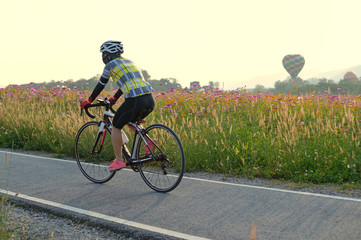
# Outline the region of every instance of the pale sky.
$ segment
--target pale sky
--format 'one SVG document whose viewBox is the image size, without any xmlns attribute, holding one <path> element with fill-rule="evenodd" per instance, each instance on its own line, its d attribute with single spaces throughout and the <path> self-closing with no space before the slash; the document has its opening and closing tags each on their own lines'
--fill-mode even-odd
<svg viewBox="0 0 361 240">
<path fill-rule="evenodd" d="M 0 0 L 0 22 L 1 26 L 0 49 L 1 88 L 10 84 L 19 84 L 44 81 L 89 78 L 101 73 L 104 67 L 99 50 L 100 45 L 107 40 L 119 40 L 123 42 L 125 52 L 123 56 L 134 61 L 139 68 L 147 70 L 153 79 L 172 77 L 177 79 L 185 88 L 192 81 L 199 81 L 203 85 L 207 85 L 209 81 L 220 82 L 226 90 L 245 86 L 250 89 L 258 83 L 271 88 L 276 80 L 285 80 L 288 74 L 282 65 L 282 58 L 288 54 L 300 54 L 304 56 L 306 63 L 299 76 L 306 80 L 316 72 L 329 71 L 361 65 L 361 36 L 360 32 L 361 14 L 361 1 L 357 0 L 227 0 L 106 0 L 64 0 L 60 1 L 44 0 Z M 262 82 L 252 82 L 257 76 L 278 75 L 280 79 L 266 79 Z"/>
</svg>

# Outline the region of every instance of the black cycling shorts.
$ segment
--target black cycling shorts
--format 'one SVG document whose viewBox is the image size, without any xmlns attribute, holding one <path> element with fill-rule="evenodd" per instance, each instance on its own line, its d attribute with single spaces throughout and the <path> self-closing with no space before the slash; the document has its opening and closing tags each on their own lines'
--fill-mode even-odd
<svg viewBox="0 0 361 240">
<path fill-rule="evenodd" d="M 117 110 L 113 120 L 113 126 L 119 129 L 121 129 L 129 122 L 133 122 L 138 121 L 144 118 L 148 115 L 154 110 L 155 104 L 152 94 L 147 94 L 138 97 L 132 98 L 126 98 L 122 105 Z"/>
</svg>

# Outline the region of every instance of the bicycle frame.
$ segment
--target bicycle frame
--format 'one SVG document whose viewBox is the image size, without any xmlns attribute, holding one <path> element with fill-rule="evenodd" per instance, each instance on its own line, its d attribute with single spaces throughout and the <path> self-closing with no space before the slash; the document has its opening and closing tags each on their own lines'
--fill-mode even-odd
<svg viewBox="0 0 361 240">
<path fill-rule="evenodd" d="M 124 156 L 127 160 L 127 165 L 134 165 L 154 160 L 159 160 L 152 150 L 149 146 L 143 135 L 144 128 L 140 125 L 135 123 L 129 122 L 128 124 L 132 126 L 136 129 L 135 136 L 133 142 L 132 149 L 132 153 L 130 153 L 126 145 L 124 143 L 122 147 L 123 149 L 123 154 Z M 114 114 L 110 112 L 106 109 L 104 112 L 103 119 L 100 123 L 98 133 L 98 135 L 92 152 L 96 154 L 95 147 L 99 140 L 101 132 L 102 134 L 102 139 L 101 146 L 99 150 L 100 153 L 104 140 L 105 139 L 106 131 L 104 131 L 104 127 L 107 126 L 111 131 L 112 129 L 112 124 L 110 118 L 114 118 L 115 114 Z M 145 145 L 148 149 L 152 157 L 150 157 L 142 159 L 136 159 L 136 145 L 140 139 L 145 143 Z M 153 145 L 163 153 L 159 148 L 155 142 L 150 138 L 148 138 Z"/>
<path fill-rule="evenodd" d="M 149 146 L 147 141 L 145 139 L 143 134 L 144 128 L 137 124 L 130 122 L 128 124 L 134 127 L 136 130 L 134 139 L 132 149 L 133 150 L 131 155 L 130 156 L 129 151 L 126 146 L 127 145 L 123 145 L 124 151 L 125 149 L 126 154 L 129 154 L 127 160 L 128 160 L 130 164 L 137 164 L 153 160 L 158 160 L 158 158 L 154 153 Z M 136 145 L 140 139 L 145 143 L 145 145 L 148 149 L 152 156 L 153 157 L 150 157 L 142 159 L 136 159 Z M 160 150 L 158 146 L 156 144 L 152 139 L 148 137 L 148 138 L 153 145 L 158 149 Z"/>
</svg>

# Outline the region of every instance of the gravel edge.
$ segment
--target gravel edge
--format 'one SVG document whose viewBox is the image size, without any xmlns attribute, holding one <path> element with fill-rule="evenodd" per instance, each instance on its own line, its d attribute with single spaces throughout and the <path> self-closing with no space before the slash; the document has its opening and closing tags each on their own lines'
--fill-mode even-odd
<svg viewBox="0 0 361 240">
<path fill-rule="evenodd" d="M 70 240 L 74 239 L 95 240 L 118 239 L 122 240 L 129 239 L 140 239 L 136 238 L 128 237 L 122 233 L 114 231 L 110 229 L 104 228 L 101 226 L 92 225 L 87 222 L 72 219 L 65 216 L 60 216 L 41 209 L 37 209 L 27 206 L 20 206 L 15 203 L 15 205 L 11 206 L 7 216 L 8 220 L 8 231 L 13 233 L 10 239 L 55 239 Z"/>
<path fill-rule="evenodd" d="M 7 212 L 8 226 L 9 231 L 14 232 L 12 239 L 59 239 L 63 240 L 82 239 L 88 240 L 92 239 L 97 240 L 109 240 L 107 239 L 121 240 L 156 239 L 154 240 L 175 239 L 175 238 L 119 224 L 76 213 L 30 201 L 9 196 L 8 201 L 10 205 L 9 211 Z"/>
</svg>

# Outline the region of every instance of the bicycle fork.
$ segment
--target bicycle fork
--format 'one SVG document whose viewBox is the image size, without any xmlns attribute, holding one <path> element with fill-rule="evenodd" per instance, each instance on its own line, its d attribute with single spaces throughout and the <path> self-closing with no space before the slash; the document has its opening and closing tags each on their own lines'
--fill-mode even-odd
<svg viewBox="0 0 361 240">
<path fill-rule="evenodd" d="M 93 155 L 98 154 L 101 152 L 103 144 L 104 144 L 104 140 L 107 132 L 108 131 L 104 130 L 105 123 L 103 122 L 101 122 L 99 128 L 96 139 L 95 140 L 91 154 Z M 98 150 L 96 150 L 100 137 L 102 137 L 100 145 Z"/>
</svg>

